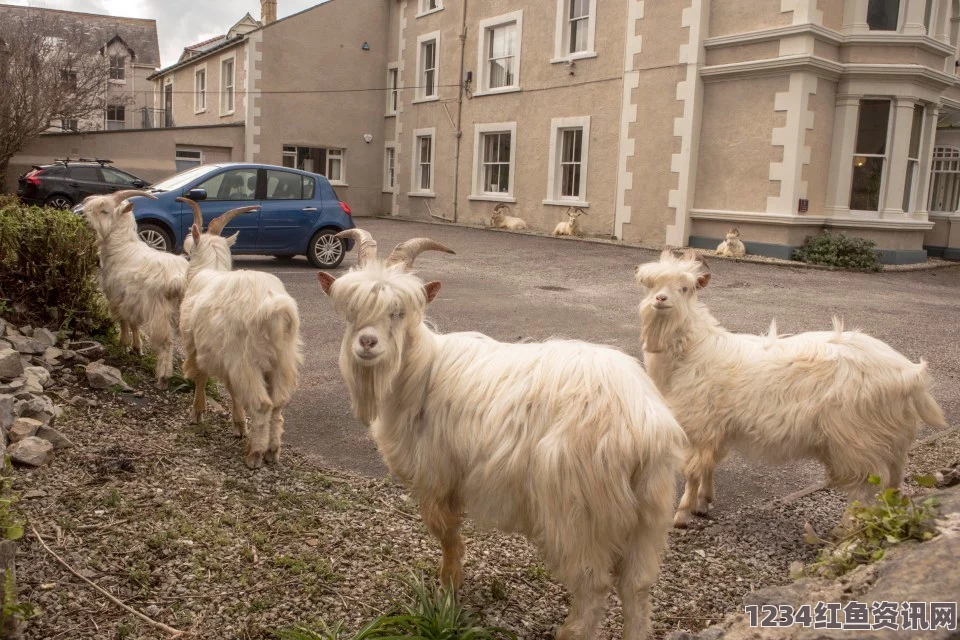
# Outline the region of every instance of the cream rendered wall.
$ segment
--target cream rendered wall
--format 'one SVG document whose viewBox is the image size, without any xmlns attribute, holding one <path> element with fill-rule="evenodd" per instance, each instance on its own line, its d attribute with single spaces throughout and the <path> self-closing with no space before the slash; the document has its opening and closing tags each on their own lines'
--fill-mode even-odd
<svg viewBox="0 0 960 640">
<path fill-rule="evenodd" d="M 791 24 L 791 15 L 787 13 L 781 13 L 781 0 L 711 0 L 710 5 L 710 17 L 709 36 L 714 37 L 753 31 Z M 842 0 L 828 0 L 838 3 Z"/>
<path fill-rule="evenodd" d="M 173 104 L 174 126 L 192 126 L 237 123 L 244 122 L 246 115 L 246 97 L 244 89 L 246 80 L 246 40 L 211 54 L 155 79 L 157 109 L 163 109 L 163 88 L 172 77 L 174 87 Z M 235 72 L 235 109 L 232 115 L 220 115 L 220 104 L 221 59 L 234 56 Z M 205 68 L 207 85 L 206 109 L 198 113 L 195 110 L 195 71 L 200 68 Z"/>
<path fill-rule="evenodd" d="M 823 26 L 838 32 L 842 26 L 843 10 L 843 2 L 836 0 L 818 0 L 817 7 L 823 14 L 822 21 Z"/>
<path fill-rule="evenodd" d="M 803 166 L 803 179 L 808 182 L 807 197 L 809 204 L 808 215 L 823 216 L 826 198 L 825 198 L 829 176 L 830 157 L 834 133 L 833 125 L 836 99 L 837 84 L 824 78 L 818 78 L 816 92 L 809 96 L 808 110 L 814 115 L 813 127 L 806 132 L 805 143 L 811 150 L 810 164 Z"/>
</svg>

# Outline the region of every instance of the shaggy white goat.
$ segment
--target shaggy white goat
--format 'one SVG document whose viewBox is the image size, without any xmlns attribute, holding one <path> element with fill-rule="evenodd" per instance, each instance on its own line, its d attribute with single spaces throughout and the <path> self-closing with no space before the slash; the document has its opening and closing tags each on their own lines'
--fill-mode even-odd
<svg viewBox="0 0 960 640">
<path fill-rule="evenodd" d="M 522 230 L 527 229 L 528 225 L 523 219 L 509 215 L 510 209 L 507 205 L 500 203 L 494 208 L 494 212 L 491 218 L 491 226 L 501 229 Z M 505 209 L 507 214 L 503 213 Z"/>
<path fill-rule="evenodd" d="M 424 323 L 425 306 L 439 294 L 440 282 L 425 284 L 408 272 L 416 255 L 425 250 L 453 251 L 426 238 L 401 243 L 385 263 L 376 259 L 376 244 L 366 231 L 352 229 L 339 235 L 360 240 L 360 265 L 339 279 L 319 271 L 320 284 L 347 323 L 339 361 L 357 418 L 369 426 L 386 463 L 419 500 L 424 523 L 442 544 L 441 581 L 456 588 L 461 584 L 464 547 L 460 534 L 462 511 L 503 530 L 520 532 L 539 545 L 547 562 L 572 592 L 574 604 L 557 638 L 592 638 L 603 612 L 612 574 L 616 575 L 624 612 L 625 639 L 645 638 L 649 629 L 650 589 L 656 579 L 675 493 L 674 473 L 678 469 L 685 436 L 637 360 L 613 349 L 579 342 L 554 340 L 543 343 L 504 344 L 478 333 L 437 334 Z"/>
<path fill-rule="evenodd" d="M 205 383 L 210 375 L 223 380 L 233 402 L 232 417 L 237 436 L 246 436 L 246 412 L 250 413 L 251 423 L 245 451 L 245 464 L 250 468 L 260 468 L 265 461 L 274 462 L 279 460 L 284 421 L 282 413 L 297 387 L 302 356 L 300 352 L 299 319 L 297 304 L 287 293 L 281 281 L 273 275 L 252 271 L 232 271 L 231 246 L 236 242 L 236 234 L 228 238 L 219 237 L 223 229 L 234 217 L 259 207 L 243 207 L 229 211 L 211 222 L 206 233 L 201 234 L 202 218 L 199 207 L 191 199 L 177 198 L 194 209 L 194 224 L 191 229 L 190 263 L 180 320 L 180 329 L 185 352 L 184 375 L 195 382 L 195 397 L 190 422 L 201 423 L 205 405 Z"/>
<path fill-rule="evenodd" d="M 581 208 L 571 208 L 567 209 L 566 214 L 569 220 L 558 223 L 552 233 L 555 236 L 582 236 L 582 231 L 579 221 L 579 217 L 586 214 Z"/>
<path fill-rule="evenodd" d="M 113 317 L 121 326 L 120 343 L 124 348 L 131 347 L 138 355 L 142 350 L 140 328 L 145 330 L 148 343 L 158 356 L 155 371 L 157 388 L 166 388 L 167 382 L 173 371 L 173 341 L 176 330 L 176 318 L 185 283 L 187 262 L 184 258 L 154 249 L 140 240 L 132 212 L 133 204 L 123 200 L 136 196 L 155 197 L 147 192 L 128 190 L 108 195 L 88 197 L 84 202 L 84 217 L 89 227 L 95 232 L 99 246 L 100 264 L 99 282 Z"/>
<path fill-rule="evenodd" d="M 720 256 L 733 257 L 743 257 L 746 253 L 746 247 L 740 239 L 740 234 L 738 228 L 732 228 L 727 232 L 725 241 L 719 244 L 715 252 Z"/>
<path fill-rule="evenodd" d="M 946 426 L 942 412 L 928 390 L 929 381 L 924 361 L 915 365 L 885 343 L 856 331 L 845 331 L 836 319 L 833 332 L 811 332 L 779 337 L 774 323 L 768 336 L 733 334 L 722 328 L 697 298 L 697 291 L 708 285 L 711 275 L 704 261 L 688 251 L 681 258 L 665 250 L 659 261 L 639 266 L 635 276 L 647 293 L 640 305 L 643 353 L 647 370 L 666 398 L 689 439 L 685 489 L 673 525 L 685 527 L 692 512 L 705 513 L 713 499 L 713 470 L 732 446 L 745 455 L 772 463 L 805 458 L 818 459 L 826 468 L 830 482 L 861 501 L 870 497 L 869 474 L 880 475 L 885 486 L 896 487 L 901 482 L 907 453 L 922 421 L 934 426 Z"/>
</svg>

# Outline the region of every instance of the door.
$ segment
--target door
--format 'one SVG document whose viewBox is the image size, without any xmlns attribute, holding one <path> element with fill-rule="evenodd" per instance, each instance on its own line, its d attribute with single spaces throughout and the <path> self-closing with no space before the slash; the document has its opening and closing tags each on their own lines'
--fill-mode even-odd
<svg viewBox="0 0 960 640">
<path fill-rule="evenodd" d="M 136 178 L 128 174 L 109 167 L 101 167 L 101 173 L 109 191 L 114 192 L 120 190 L 136 188 L 144 186 L 144 184 Z"/>
<path fill-rule="evenodd" d="M 94 166 L 68 166 L 68 176 L 67 185 L 74 202 L 79 202 L 91 195 L 103 193 L 109 191 L 103 183 L 98 167 Z"/>
<path fill-rule="evenodd" d="M 261 204 L 256 197 L 257 191 L 258 171 L 257 167 L 245 167 L 224 170 L 218 173 L 200 183 L 184 189 L 184 193 L 190 189 L 205 189 L 208 198 L 198 203 L 203 213 L 204 229 L 215 218 L 229 210 L 245 206 L 257 206 Z M 239 231 L 239 235 L 233 250 L 250 252 L 256 249 L 260 212 L 254 211 L 239 215 L 227 226 L 222 235 L 227 237 Z M 188 234 L 193 221 L 192 211 L 188 205 L 182 205 L 181 210 L 181 222 L 183 234 Z"/>
<path fill-rule="evenodd" d="M 169 84 L 164 87 L 164 127 L 169 128 L 174 126 L 173 117 L 173 85 Z"/>
<path fill-rule="evenodd" d="M 269 169 L 264 171 L 266 179 L 265 199 L 261 201 L 262 208 L 260 214 L 258 248 L 266 252 L 302 253 L 309 239 L 308 235 L 321 212 L 320 203 L 314 199 L 315 179 L 298 173 Z"/>
</svg>

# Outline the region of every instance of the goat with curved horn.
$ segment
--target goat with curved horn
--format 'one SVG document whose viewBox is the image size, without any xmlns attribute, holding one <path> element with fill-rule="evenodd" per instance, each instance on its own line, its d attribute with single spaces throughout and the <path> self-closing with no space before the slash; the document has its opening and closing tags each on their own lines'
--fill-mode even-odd
<svg viewBox="0 0 960 640">
<path fill-rule="evenodd" d="M 184 197 L 177 197 L 176 201 L 184 203 L 191 207 L 193 211 L 193 223 L 197 226 L 199 230 L 203 230 L 203 221 L 201 208 L 198 203 L 191 199 Z"/>
<path fill-rule="evenodd" d="M 390 255 L 386 262 L 387 267 L 402 264 L 407 271 L 412 268 L 414 261 L 419 254 L 425 251 L 433 250 L 455 255 L 454 251 L 442 244 L 428 238 L 416 238 L 398 244 Z"/>
<path fill-rule="evenodd" d="M 227 224 L 239 215 L 259 209 L 259 206 L 246 206 L 230 210 L 211 221 L 206 232 L 211 235 L 220 235 Z"/>
<path fill-rule="evenodd" d="M 344 239 L 351 239 L 359 242 L 358 255 L 358 266 L 363 267 L 370 261 L 377 259 L 377 243 L 369 232 L 358 228 L 342 231 L 334 237 Z"/>
<path fill-rule="evenodd" d="M 141 190 L 123 190 L 113 193 L 112 196 L 113 200 L 118 204 L 129 198 L 139 196 L 145 197 L 156 200 L 158 198 L 151 193 Z"/>
</svg>

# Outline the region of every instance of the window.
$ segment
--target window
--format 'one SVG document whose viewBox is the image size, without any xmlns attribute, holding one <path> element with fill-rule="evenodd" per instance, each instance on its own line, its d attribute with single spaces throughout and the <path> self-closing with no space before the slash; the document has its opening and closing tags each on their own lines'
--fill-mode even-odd
<svg viewBox="0 0 960 640">
<path fill-rule="evenodd" d="M 908 151 L 907 168 L 906 173 L 902 208 L 905 213 L 912 210 L 914 189 L 918 182 L 918 176 L 920 147 L 923 130 L 923 123 L 925 110 L 923 105 L 914 105 L 911 127 L 911 133 Z"/>
<path fill-rule="evenodd" d="M 931 176 L 931 184 L 928 209 L 932 212 L 956 212 L 960 207 L 960 149 L 952 147 L 941 146 L 934 149 Z"/>
<path fill-rule="evenodd" d="M 418 37 L 418 82 L 417 95 L 419 100 L 433 100 L 438 99 L 438 64 L 440 33 L 435 32 Z"/>
<path fill-rule="evenodd" d="M 385 148 L 384 169 L 384 177 L 383 190 L 391 192 L 395 190 L 396 180 L 396 150 L 394 146 L 389 146 Z"/>
<path fill-rule="evenodd" d="M 414 157 L 413 180 L 411 195 L 433 195 L 434 189 L 434 143 L 435 129 L 434 128 L 414 130 Z"/>
<path fill-rule="evenodd" d="M 61 81 L 66 85 L 69 90 L 74 91 L 76 90 L 78 82 L 77 71 L 70 69 L 61 69 Z"/>
<path fill-rule="evenodd" d="M 395 66 L 388 69 L 388 79 L 387 106 L 386 111 L 387 115 L 394 115 L 397 113 L 399 100 L 399 69 Z"/>
<path fill-rule="evenodd" d="M 195 112 L 199 113 L 206 110 L 206 68 L 196 70 L 195 75 Z"/>
<path fill-rule="evenodd" d="M 867 23 L 870 30 L 887 31 L 897 31 L 899 23 L 900 0 L 869 0 L 867 14 Z"/>
<path fill-rule="evenodd" d="M 251 200 L 255 199 L 257 180 L 257 168 L 243 168 L 224 171 L 201 183 L 198 187 L 206 190 L 208 200 Z"/>
<path fill-rule="evenodd" d="M 89 166 L 71 166 L 69 169 L 69 177 L 74 180 L 78 181 L 93 182 L 100 182 L 101 180 L 100 173 L 97 167 Z"/>
<path fill-rule="evenodd" d="M 282 152 L 282 166 L 325 175 L 331 183 L 345 185 L 345 149 L 300 147 L 293 145 L 284 145 Z"/>
<path fill-rule="evenodd" d="M 310 200 L 314 198 L 316 181 L 314 178 L 307 176 L 302 176 L 303 192 L 303 199 Z"/>
<path fill-rule="evenodd" d="M 419 9 L 417 17 L 443 9 L 443 4 L 442 0 L 418 0 L 419 4 Z"/>
<path fill-rule="evenodd" d="M 303 199 L 303 177 L 299 174 L 274 170 L 266 170 L 266 176 L 267 182 L 266 197 L 270 200 L 296 200 Z"/>
<path fill-rule="evenodd" d="M 229 115 L 235 112 L 235 94 L 234 90 L 235 76 L 234 71 L 235 59 L 232 57 L 221 61 L 221 92 L 220 111 L 221 115 Z"/>
<path fill-rule="evenodd" d="M 107 130 L 120 130 L 125 129 L 125 106 L 123 105 L 107 106 Z"/>
<path fill-rule="evenodd" d="M 78 119 L 61 119 L 61 127 L 62 131 L 78 131 Z"/>
<path fill-rule="evenodd" d="M 177 149 L 175 152 L 175 160 L 177 172 L 181 172 L 202 164 L 202 152 L 198 150 Z"/>
<path fill-rule="evenodd" d="M 935 5 L 934 4 L 934 0 L 926 0 L 925 4 L 924 23 L 927 35 L 933 36 L 933 21 Z"/>
<path fill-rule="evenodd" d="M 345 182 L 343 174 L 343 157 L 344 153 L 342 149 L 329 149 L 327 152 L 327 169 L 324 175 L 333 183 L 340 183 Z"/>
<path fill-rule="evenodd" d="M 112 80 L 125 80 L 125 68 L 126 58 L 121 53 L 116 55 L 111 55 L 109 61 L 109 78 Z"/>
<path fill-rule="evenodd" d="M 852 181 L 850 207 L 853 210 L 868 211 L 879 211 L 881 197 L 887 148 L 887 141 L 890 118 L 890 100 L 861 100 L 860 105 Z"/>
<path fill-rule="evenodd" d="M 518 11 L 506 15 L 480 21 L 480 40 L 482 44 L 478 62 L 479 75 L 479 94 L 519 89 L 520 50 L 522 29 L 522 12 Z"/>
<path fill-rule="evenodd" d="M 134 177 L 121 171 L 108 167 L 101 167 L 100 171 L 103 177 L 104 182 L 117 185 L 128 186 L 132 186 L 137 179 Z"/>
<path fill-rule="evenodd" d="M 472 197 L 500 201 L 513 200 L 514 173 L 516 164 L 515 153 L 516 123 L 488 124 L 476 125 L 475 136 L 474 188 Z"/>
<path fill-rule="evenodd" d="M 558 62 L 585 57 L 595 56 L 596 7 L 598 0 L 557 0 L 557 13 L 554 62 Z"/>
<path fill-rule="evenodd" d="M 587 165 L 590 129 L 590 116 L 578 118 L 556 118 L 551 121 L 550 155 L 548 181 L 548 194 L 544 204 L 554 204 L 568 206 L 575 204 L 587 207 L 586 198 Z"/>
</svg>

